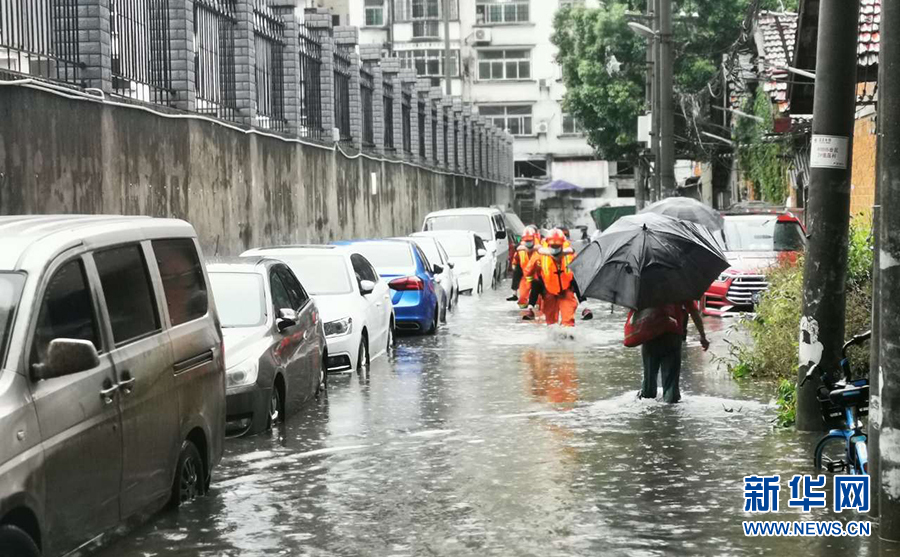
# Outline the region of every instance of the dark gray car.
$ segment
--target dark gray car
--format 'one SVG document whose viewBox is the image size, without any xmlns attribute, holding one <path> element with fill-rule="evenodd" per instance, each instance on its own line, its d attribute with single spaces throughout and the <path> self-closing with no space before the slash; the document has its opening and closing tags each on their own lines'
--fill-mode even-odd
<svg viewBox="0 0 900 557">
<path fill-rule="evenodd" d="M 144 516 L 171 502 L 177 505 L 206 491 L 212 470 L 222 456 L 225 418 L 225 382 L 221 334 L 194 228 L 183 221 L 137 217 L 36 216 L 28 217 L 0 217 L 0 440 L 0 557 L 63 554 L 130 517 Z"/>
<path fill-rule="evenodd" d="M 251 435 L 264 431 L 298 410 L 300 406 L 325 388 L 326 345 L 323 324 L 315 304 L 289 267 L 277 259 L 261 257 L 237 257 L 212 260 L 208 268 L 212 288 L 217 300 L 224 334 L 227 383 L 227 435 Z"/>
</svg>

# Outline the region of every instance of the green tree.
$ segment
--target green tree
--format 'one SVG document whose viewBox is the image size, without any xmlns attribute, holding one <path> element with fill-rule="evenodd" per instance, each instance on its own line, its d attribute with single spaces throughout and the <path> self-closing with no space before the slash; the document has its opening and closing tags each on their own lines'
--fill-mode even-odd
<svg viewBox="0 0 900 557">
<path fill-rule="evenodd" d="M 636 141 L 637 117 L 646 110 L 645 92 L 647 40 L 633 32 L 626 24 L 637 19 L 646 6 L 643 0 L 604 0 L 599 8 L 573 7 L 559 10 L 555 16 L 552 40 L 558 49 L 557 59 L 567 91 L 563 106 L 581 121 L 587 131 L 589 143 L 606 159 L 635 158 L 639 147 Z M 779 0 L 673 0 L 673 13 L 677 14 L 673 25 L 675 99 L 686 98 L 704 90 L 720 71 L 722 58 L 747 32 L 741 29 L 750 8 L 781 9 Z M 696 139 L 695 123 L 676 116 L 676 136 Z M 677 146 L 682 153 L 697 154 L 696 146 L 682 140 Z M 787 0 L 785 9 L 796 9 L 797 0 Z M 689 118 L 696 117 L 691 107 Z"/>
</svg>

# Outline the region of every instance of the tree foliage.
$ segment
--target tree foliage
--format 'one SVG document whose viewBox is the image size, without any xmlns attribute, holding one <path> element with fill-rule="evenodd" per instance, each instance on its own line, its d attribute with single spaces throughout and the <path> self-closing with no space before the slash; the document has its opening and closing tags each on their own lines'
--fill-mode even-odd
<svg viewBox="0 0 900 557">
<path fill-rule="evenodd" d="M 645 2 L 634 0 L 606 0 L 597 8 L 575 7 L 559 10 L 555 16 L 552 40 L 558 49 L 557 59 L 567 91 L 563 106 L 583 123 L 592 146 L 606 159 L 634 158 L 640 149 L 636 141 L 637 117 L 648 109 L 645 97 L 647 39 L 636 34 L 627 25 L 629 21 L 639 21 L 639 13 L 645 10 Z M 674 62 L 673 73 L 676 98 L 703 91 L 720 71 L 723 56 L 742 38 L 742 26 L 749 8 L 779 9 L 779 0 L 672 0 L 675 17 L 673 26 Z M 676 136 L 697 138 L 694 125 L 676 112 Z M 694 152 L 693 146 L 682 140 L 678 146 L 681 151 Z M 787 9 L 795 8 L 798 0 L 787 0 Z M 613 59 L 621 65 L 616 69 Z"/>
<path fill-rule="evenodd" d="M 745 178 L 750 181 L 758 198 L 771 203 L 783 204 L 787 196 L 787 178 L 786 173 L 789 167 L 788 159 L 792 146 L 788 143 L 790 138 L 773 136 L 769 132 L 774 128 L 774 110 L 769 95 L 761 87 L 756 90 L 754 97 L 746 100 L 743 110 L 762 119 L 761 122 L 748 118 L 738 118 L 734 130 L 734 137 L 738 144 L 738 155 Z"/>
</svg>

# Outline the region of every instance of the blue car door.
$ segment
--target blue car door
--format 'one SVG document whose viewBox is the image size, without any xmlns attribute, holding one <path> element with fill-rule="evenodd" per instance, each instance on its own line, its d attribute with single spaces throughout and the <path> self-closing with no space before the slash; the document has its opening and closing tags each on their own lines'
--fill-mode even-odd
<svg viewBox="0 0 900 557">
<path fill-rule="evenodd" d="M 416 258 L 417 274 L 423 281 L 425 285 L 424 295 L 427 302 L 427 308 L 429 308 L 429 318 L 434 318 L 434 308 L 439 306 L 439 299 L 435 288 L 440 287 L 436 284 L 433 272 L 427 258 L 424 253 L 418 245 L 412 244 L 413 250 Z"/>
</svg>

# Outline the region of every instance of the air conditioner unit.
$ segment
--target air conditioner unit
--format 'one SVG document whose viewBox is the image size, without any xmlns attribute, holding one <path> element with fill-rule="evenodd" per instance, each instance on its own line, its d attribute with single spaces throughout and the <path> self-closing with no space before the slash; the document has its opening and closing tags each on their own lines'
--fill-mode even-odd
<svg viewBox="0 0 900 557">
<path fill-rule="evenodd" d="M 543 134 L 545 135 L 549 133 L 549 122 L 545 121 L 540 121 L 537 125 L 537 134 Z"/>
<path fill-rule="evenodd" d="M 476 29 L 474 35 L 476 43 L 487 44 L 491 43 L 492 39 L 492 29 L 488 28 L 479 28 L 481 29 Z"/>
<path fill-rule="evenodd" d="M 549 90 L 550 86 L 549 84 L 549 80 L 545 79 L 540 79 L 539 82 L 539 89 L 542 90 Z"/>
</svg>

